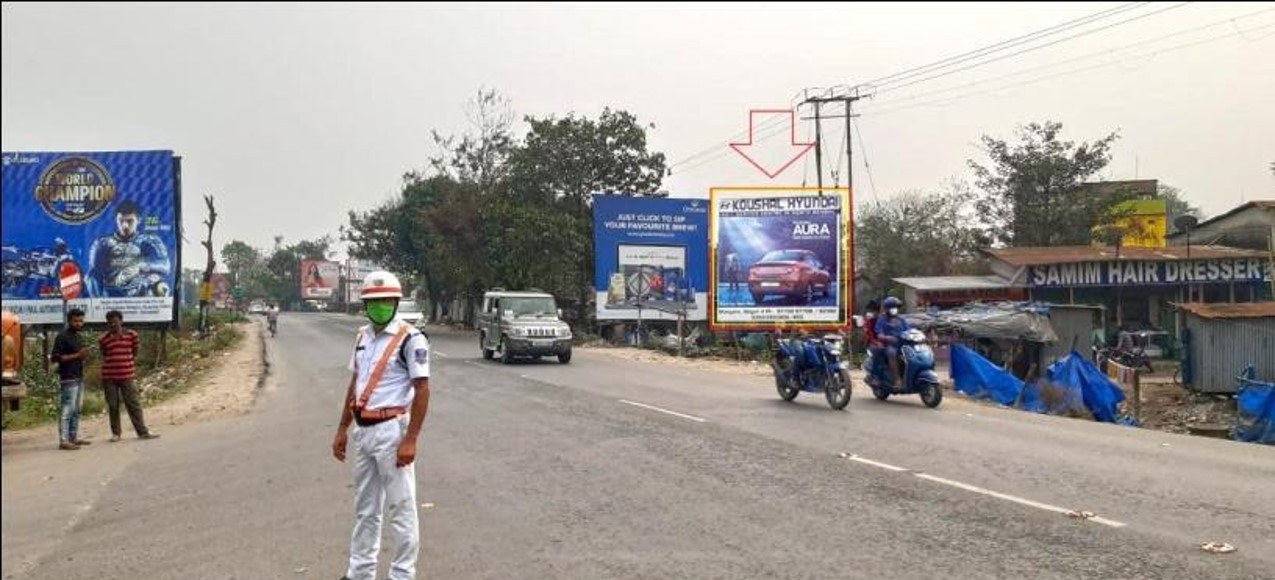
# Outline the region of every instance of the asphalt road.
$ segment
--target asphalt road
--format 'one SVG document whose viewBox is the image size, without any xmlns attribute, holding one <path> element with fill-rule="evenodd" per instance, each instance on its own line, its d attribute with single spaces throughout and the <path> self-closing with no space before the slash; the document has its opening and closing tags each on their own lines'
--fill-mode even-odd
<svg viewBox="0 0 1275 580">
<path fill-rule="evenodd" d="M 1275 578 L 1275 449 L 1041 416 L 968 404 L 951 397 L 938 411 L 925 409 L 914 396 L 878 403 L 860 385 L 847 412 L 831 411 L 821 397 L 803 394 L 793 403 L 780 402 L 769 379 L 621 360 L 607 354 L 578 350 L 569 366 L 546 361 L 507 365 L 480 359 L 476 335 L 430 327 L 434 348 L 433 398 L 421 441 L 418 474 L 422 529 L 421 578 L 687 578 Z M 348 375 L 344 369 L 356 319 L 334 314 L 284 316 L 272 346 L 272 376 L 251 415 L 165 431 L 163 440 L 143 445 L 98 445 L 77 455 L 73 469 L 63 455 L 5 457 L 3 577 L 37 580 L 338 578 L 344 570 L 353 510 L 349 470 L 331 458 L 329 447 Z M 38 488 L 14 486 L 44 467 L 61 475 Z M 1216 539 L 1239 548 L 1226 556 L 1202 552 L 1198 544 Z M 1096 514 L 1088 521 L 1057 513 L 1071 508 Z"/>
</svg>

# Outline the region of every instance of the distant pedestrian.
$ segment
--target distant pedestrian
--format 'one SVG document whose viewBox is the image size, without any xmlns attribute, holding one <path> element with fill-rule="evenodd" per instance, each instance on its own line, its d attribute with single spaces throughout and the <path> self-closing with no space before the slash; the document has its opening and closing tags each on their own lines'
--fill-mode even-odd
<svg viewBox="0 0 1275 580">
<path fill-rule="evenodd" d="M 57 335 L 51 355 L 51 361 L 57 363 L 60 382 L 60 395 L 59 448 L 65 450 L 76 450 L 91 443 L 79 437 L 79 426 L 84 390 L 83 372 L 84 362 L 88 357 L 88 350 L 84 347 L 80 336 L 84 325 L 84 311 L 74 307 L 67 313 L 67 326 Z"/>
<path fill-rule="evenodd" d="M 140 346 L 140 338 L 137 332 L 123 327 L 122 312 L 112 310 L 106 314 L 108 330 L 98 341 L 103 358 L 101 376 L 107 402 L 112 436 L 110 442 L 116 442 L 121 439 L 120 404 L 122 399 L 133 427 L 139 439 L 151 439 L 158 438 L 158 434 L 152 432 L 146 427 L 138 394 L 135 387 L 136 371 L 136 356 Z"/>
</svg>

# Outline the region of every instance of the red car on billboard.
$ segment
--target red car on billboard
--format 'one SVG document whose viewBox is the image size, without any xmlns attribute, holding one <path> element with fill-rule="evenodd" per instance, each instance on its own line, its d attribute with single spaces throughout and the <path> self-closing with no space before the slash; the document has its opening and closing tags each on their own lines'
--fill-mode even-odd
<svg viewBox="0 0 1275 580">
<path fill-rule="evenodd" d="M 829 297 L 832 278 L 827 267 L 823 265 L 814 252 L 798 249 L 786 249 L 768 252 L 761 259 L 750 266 L 748 278 L 750 291 L 755 303 L 761 304 L 767 296 L 778 295 L 801 298 L 802 303 L 810 304 L 816 296 Z"/>
</svg>

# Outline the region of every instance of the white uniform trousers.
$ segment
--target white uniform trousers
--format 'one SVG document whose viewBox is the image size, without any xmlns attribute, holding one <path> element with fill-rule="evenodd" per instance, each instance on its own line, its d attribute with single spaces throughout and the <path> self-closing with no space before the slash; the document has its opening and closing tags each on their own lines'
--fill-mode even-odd
<svg viewBox="0 0 1275 580">
<path fill-rule="evenodd" d="M 415 463 L 403 468 L 396 467 L 398 448 L 406 433 L 409 416 L 405 415 L 367 427 L 353 426 L 350 438 L 352 460 L 350 464 L 355 484 L 355 509 L 356 521 L 351 540 L 350 559 L 347 577 L 351 580 L 375 580 L 382 525 L 382 512 L 387 514 L 394 543 L 393 558 L 389 574 L 389 580 L 415 580 L 419 541 L 418 514 L 416 500 Z"/>
</svg>

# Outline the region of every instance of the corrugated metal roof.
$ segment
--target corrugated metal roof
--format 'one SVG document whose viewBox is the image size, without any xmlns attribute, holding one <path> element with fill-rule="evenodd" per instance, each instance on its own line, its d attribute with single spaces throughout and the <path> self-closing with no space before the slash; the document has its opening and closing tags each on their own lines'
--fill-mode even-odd
<svg viewBox="0 0 1275 580">
<path fill-rule="evenodd" d="M 1216 222 L 1230 217 L 1236 214 L 1252 208 L 1275 209 L 1275 200 L 1256 200 L 1245 203 L 1222 214 L 1199 222 L 1192 230 L 1197 230 L 1208 226 Z M 1186 232 L 1180 231 L 1175 231 L 1167 237 L 1172 238 L 1185 237 Z"/>
<path fill-rule="evenodd" d="M 1275 317 L 1275 302 L 1255 302 L 1253 303 L 1184 303 L 1175 305 L 1180 309 L 1204 318 L 1217 319 L 1254 318 Z"/>
<path fill-rule="evenodd" d="M 938 277 L 917 277 L 895 278 L 894 281 L 914 289 L 924 291 L 968 290 L 977 289 L 994 289 L 1015 287 L 1010 281 L 998 276 L 942 276 Z"/>
<path fill-rule="evenodd" d="M 1119 261 L 1177 261 L 1232 258 L 1249 258 L 1268 259 L 1268 252 L 1220 246 L 1191 246 L 1189 259 L 1186 247 L 1174 246 L 1164 248 L 1120 247 L 1118 258 L 1114 247 L 1090 246 L 1031 247 L 986 249 L 984 252 L 1013 266 L 1019 267 L 1024 266 L 1069 263 Z"/>
</svg>

